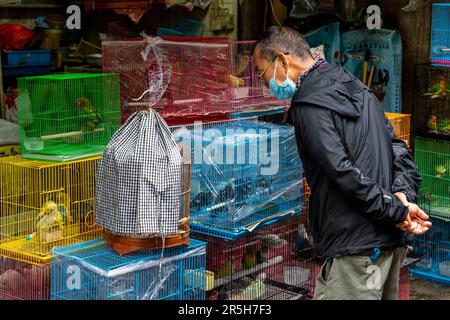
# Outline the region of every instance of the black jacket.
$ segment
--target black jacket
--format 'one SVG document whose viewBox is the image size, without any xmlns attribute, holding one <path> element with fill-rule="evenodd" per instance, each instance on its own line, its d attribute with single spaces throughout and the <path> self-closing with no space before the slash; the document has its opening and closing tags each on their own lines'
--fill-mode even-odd
<svg viewBox="0 0 450 320">
<path fill-rule="evenodd" d="M 290 113 L 290 118 L 295 127 L 298 147 L 305 171 L 306 178 L 311 188 L 310 209 L 310 221 L 317 255 L 325 260 L 342 255 L 354 254 L 374 248 L 389 249 L 404 245 L 407 241 L 408 235 L 394 226 L 404 220 L 408 210 L 393 193 L 404 192 L 411 202 L 415 202 L 417 193 L 421 179 L 411 154 L 404 142 L 396 138 L 391 126 L 385 115 L 381 104 L 369 89 L 350 73 L 337 64 L 327 63 L 310 72 L 293 97 Z"/>
</svg>

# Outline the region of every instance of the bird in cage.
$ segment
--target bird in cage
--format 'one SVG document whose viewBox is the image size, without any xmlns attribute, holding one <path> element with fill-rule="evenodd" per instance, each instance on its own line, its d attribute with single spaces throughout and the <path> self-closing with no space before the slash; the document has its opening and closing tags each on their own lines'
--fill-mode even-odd
<svg viewBox="0 0 450 320">
<path fill-rule="evenodd" d="M 97 109 L 95 108 L 90 100 L 82 97 L 77 100 L 76 103 L 77 108 L 81 111 L 83 121 L 81 130 L 84 132 L 89 132 L 93 131 L 98 128 L 101 122 L 101 118 L 99 114 Z"/>
<path fill-rule="evenodd" d="M 437 130 L 442 133 L 446 133 L 450 132 L 450 120 L 448 119 L 442 119 L 444 120 L 439 120 L 437 123 Z"/>
<path fill-rule="evenodd" d="M 6 291 L 6 292 L 14 290 L 16 290 L 20 292 L 25 285 L 26 284 L 25 279 L 19 272 L 13 269 L 8 269 L 0 275 L 0 290 Z"/>
<path fill-rule="evenodd" d="M 447 167 L 444 165 L 439 165 L 435 168 L 437 175 L 435 177 L 438 179 L 442 178 L 447 172 Z"/>
<path fill-rule="evenodd" d="M 30 241 L 38 235 L 38 240 L 46 242 L 54 240 L 62 237 L 62 232 L 64 228 L 63 216 L 61 212 L 58 208 L 59 207 L 57 203 L 53 201 L 46 201 L 42 207 L 36 219 L 38 220 L 35 226 L 37 230 L 26 237 L 26 241 Z"/>
<path fill-rule="evenodd" d="M 306 229 L 304 224 L 299 224 L 298 229 L 298 234 L 295 240 L 294 241 L 294 246 L 297 251 L 300 252 L 310 247 L 310 243 L 308 237 L 308 233 L 307 235 Z"/>
<path fill-rule="evenodd" d="M 428 89 L 424 96 L 428 96 L 432 99 L 435 99 L 446 96 L 450 91 L 450 84 L 448 84 L 446 79 L 442 76 L 439 81 L 439 83 L 435 84 Z"/>
<path fill-rule="evenodd" d="M 219 278 L 231 276 L 235 271 L 235 257 L 231 255 L 219 269 L 216 274 L 216 278 Z"/>
<path fill-rule="evenodd" d="M 228 299 L 229 300 L 257 300 L 261 298 L 265 293 L 266 291 L 266 287 L 264 281 L 266 277 L 266 273 L 262 273 L 257 276 L 257 279 L 247 286 L 242 290 L 240 290 L 234 294 L 231 294 Z"/>
<path fill-rule="evenodd" d="M 204 207 L 210 206 L 214 203 L 214 199 L 213 195 L 209 192 L 199 192 L 191 201 L 190 205 L 191 209 L 195 210 L 199 210 Z"/>
<path fill-rule="evenodd" d="M 244 269 L 248 269 L 253 268 L 256 264 L 257 260 L 256 253 L 257 252 L 253 249 L 248 248 L 246 252 L 242 258 L 242 265 Z"/>
</svg>

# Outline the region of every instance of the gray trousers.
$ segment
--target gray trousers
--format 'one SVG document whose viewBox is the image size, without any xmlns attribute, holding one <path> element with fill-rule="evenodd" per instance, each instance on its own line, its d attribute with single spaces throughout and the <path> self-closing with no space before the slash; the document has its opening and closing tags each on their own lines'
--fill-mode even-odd
<svg viewBox="0 0 450 320">
<path fill-rule="evenodd" d="M 372 261 L 369 255 L 350 255 L 338 257 L 328 260 L 323 264 L 316 281 L 314 296 L 314 300 L 396 300 L 397 296 L 400 272 L 401 265 L 407 253 L 407 247 L 401 247 L 392 250 L 382 251 L 380 256 L 376 261 Z"/>
</svg>

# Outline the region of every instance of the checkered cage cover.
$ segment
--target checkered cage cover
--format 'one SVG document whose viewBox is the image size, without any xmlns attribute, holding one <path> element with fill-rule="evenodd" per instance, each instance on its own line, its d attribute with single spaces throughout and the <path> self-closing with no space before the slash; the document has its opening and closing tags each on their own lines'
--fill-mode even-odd
<svg viewBox="0 0 450 320">
<path fill-rule="evenodd" d="M 152 110 L 135 112 L 127 121 L 113 136 L 107 147 L 99 164 L 97 176 L 96 199 L 96 206 L 97 224 L 118 235 L 137 236 L 172 234 L 178 231 L 181 185 L 181 171 L 182 159 L 180 151 L 173 138 L 167 125 L 158 113 Z"/>
</svg>

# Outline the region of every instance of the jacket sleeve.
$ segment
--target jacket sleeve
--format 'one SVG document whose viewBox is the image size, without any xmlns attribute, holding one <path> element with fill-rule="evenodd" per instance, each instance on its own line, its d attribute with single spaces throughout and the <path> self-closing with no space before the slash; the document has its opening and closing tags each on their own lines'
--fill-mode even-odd
<svg viewBox="0 0 450 320">
<path fill-rule="evenodd" d="M 393 193 L 400 192 L 404 193 L 407 197 L 409 202 L 415 203 L 417 200 L 417 195 L 421 180 L 422 180 L 412 155 L 406 144 L 403 140 L 397 138 L 388 119 L 386 117 L 386 124 L 393 148 L 393 178 L 392 191 Z"/>
<path fill-rule="evenodd" d="M 394 225 L 403 222 L 406 218 L 408 210 L 397 197 L 383 189 L 373 180 L 365 175 L 356 167 L 352 165 L 344 146 L 334 124 L 332 111 L 327 109 L 301 105 L 303 106 L 294 108 L 293 113 L 294 121 L 300 136 L 301 144 L 311 158 L 323 169 L 325 173 L 335 186 L 340 189 L 342 193 L 356 205 L 360 212 L 372 221 L 379 223 Z"/>
</svg>

